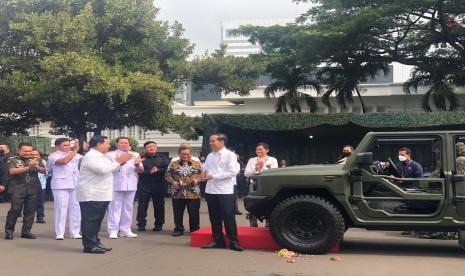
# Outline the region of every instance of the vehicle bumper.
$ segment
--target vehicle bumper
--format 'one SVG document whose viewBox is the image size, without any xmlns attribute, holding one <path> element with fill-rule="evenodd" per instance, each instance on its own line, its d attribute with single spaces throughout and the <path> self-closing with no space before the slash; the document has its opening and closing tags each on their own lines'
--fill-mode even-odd
<svg viewBox="0 0 465 276">
<path fill-rule="evenodd" d="M 249 195 L 244 198 L 244 206 L 246 210 L 256 217 L 260 219 L 269 218 L 270 214 L 274 207 L 275 203 L 272 198 L 268 196 L 263 196 Z"/>
</svg>

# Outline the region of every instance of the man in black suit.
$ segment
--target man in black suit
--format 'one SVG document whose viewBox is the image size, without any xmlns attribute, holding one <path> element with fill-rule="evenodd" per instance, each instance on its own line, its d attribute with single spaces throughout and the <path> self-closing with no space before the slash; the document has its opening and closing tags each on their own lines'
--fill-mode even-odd
<svg viewBox="0 0 465 276">
<path fill-rule="evenodd" d="M 152 141 L 147 141 L 144 145 L 145 152 L 142 163 L 144 167 L 144 171 L 139 174 L 138 193 L 139 198 L 138 200 L 137 221 L 138 231 L 144 231 L 147 223 L 146 216 L 147 218 L 147 211 L 150 199 L 152 198 L 154 210 L 155 224 L 153 231 L 161 231 L 165 220 L 165 192 L 166 188 L 165 173 L 170 162 L 170 160 L 164 155 L 157 152 L 157 144 Z"/>
</svg>

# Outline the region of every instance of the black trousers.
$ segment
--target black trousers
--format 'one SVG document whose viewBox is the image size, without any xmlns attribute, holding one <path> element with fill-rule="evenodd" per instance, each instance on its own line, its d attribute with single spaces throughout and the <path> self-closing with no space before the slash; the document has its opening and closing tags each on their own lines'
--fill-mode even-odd
<svg viewBox="0 0 465 276">
<path fill-rule="evenodd" d="M 7 186 L 3 192 L 0 192 L 0 203 L 8 202 L 10 200 L 10 196 L 8 192 L 7 188 Z"/>
<path fill-rule="evenodd" d="M 39 194 L 39 199 L 37 211 L 36 217 L 37 215 L 37 219 L 46 217 L 45 216 L 45 211 L 44 207 L 46 195 L 46 189 L 42 189 L 40 195 Z"/>
<path fill-rule="evenodd" d="M 108 206 L 110 201 L 88 201 L 86 202 L 79 202 L 80 206 L 81 214 L 81 223 L 82 243 L 85 248 L 91 248 L 96 246 L 100 243 L 100 239 L 98 238 L 98 234 Z"/>
<path fill-rule="evenodd" d="M 156 193 L 156 192 L 139 191 L 138 207 L 137 214 L 137 227 L 145 227 L 147 223 L 146 219 L 147 215 L 148 206 L 151 198 L 152 200 L 154 210 L 155 226 L 162 226 L 165 222 L 165 196 L 163 192 Z"/>
<path fill-rule="evenodd" d="M 17 193 L 13 192 L 11 195 L 11 207 L 7 215 L 7 219 L 5 227 L 5 234 L 9 235 L 13 234 L 18 217 L 23 213 L 23 217 L 22 234 L 26 234 L 31 232 L 32 227 L 39 200 L 39 189 L 36 191 L 28 191 L 24 193 Z"/>
<path fill-rule="evenodd" d="M 189 217 L 189 228 L 191 232 L 193 232 L 199 229 L 200 219 L 199 211 L 201 203 L 201 199 L 172 199 L 173 210 L 175 227 L 175 231 L 184 231 L 183 220 L 184 211 L 187 206 Z"/>
<path fill-rule="evenodd" d="M 235 198 L 235 194 L 210 194 L 206 193 L 205 196 L 207 202 L 209 214 L 210 221 L 212 226 L 212 235 L 214 241 L 220 243 L 224 243 L 222 231 L 222 224 L 224 223 L 226 230 L 227 235 L 230 241 L 237 241 L 237 227 L 235 217 L 234 202 Z"/>
<path fill-rule="evenodd" d="M 237 190 L 238 186 L 236 184 L 234 187 L 234 207 L 235 213 L 238 213 L 239 211 L 237 199 L 238 197 L 238 188 Z"/>
</svg>

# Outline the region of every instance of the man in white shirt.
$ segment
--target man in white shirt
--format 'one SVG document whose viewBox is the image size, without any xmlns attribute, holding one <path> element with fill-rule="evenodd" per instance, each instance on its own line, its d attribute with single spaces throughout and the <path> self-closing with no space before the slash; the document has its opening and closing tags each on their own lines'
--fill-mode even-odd
<svg viewBox="0 0 465 276">
<path fill-rule="evenodd" d="M 254 175 L 270 169 L 278 168 L 278 163 L 277 159 L 268 155 L 270 149 L 268 143 L 261 142 L 256 145 L 256 157 L 249 159 L 244 172 L 245 177 L 249 178 Z M 258 227 L 258 221 L 256 217 L 250 214 L 249 213 L 250 226 L 254 227 Z"/>
<path fill-rule="evenodd" d="M 77 198 L 79 202 L 81 211 L 82 241 L 84 247 L 83 252 L 85 253 L 102 254 L 112 249 L 101 245 L 98 234 L 109 203 L 113 198 L 113 173 L 119 170 L 119 168 L 133 157 L 130 153 L 124 153 L 119 155 L 113 160 L 105 155 L 108 151 L 110 147 L 110 142 L 106 136 L 96 135 L 91 138 L 89 144 L 91 148 L 89 152 L 82 159 L 76 192 Z"/>
<path fill-rule="evenodd" d="M 117 150 L 108 153 L 107 155 L 114 160 L 115 160 L 118 155 L 128 153 L 132 154 L 132 158 L 117 171 L 113 173 L 114 179 L 114 198 L 110 203 L 108 207 L 108 219 L 107 228 L 110 239 L 118 239 L 118 233 L 123 237 L 136 238 L 138 235 L 132 232 L 131 228 L 133 211 L 134 199 L 137 188 L 138 174 L 143 172 L 144 168 L 141 162 L 142 161 L 138 153 L 130 151 L 129 139 L 126 137 L 118 137 L 116 141 Z"/>
<path fill-rule="evenodd" d="M 56 240 L 63 240 L 66 227 L 66 221 L 68 221 L 69 237 L 76 239 L 80 239 L 81 217 L 79 204 L 76 198 L 76 188 L 79 171 L 79 162 L 83 155 L 78 154 L 79 148 L 79 140 L 74 140 L 74 148 L 71 152 L 70 140 L 66 138 L 60 138 L 55 141 L 56 151 L 49 156 L 49 166 L 53 172 L 51 183 L 51 187 L 54 198 L 54 216 Z"/>
<path fill-rule="evenodd" d="M 204 170 L 202 174 L 202 178 L 208 181 L 206 187 L 205 196 L 207 203 L 209 212 L 209 216 L 212 227 L 213 242 L 202 247 L 203 249 L 218 248 L 224 248 L 225 246 L 222 231 L 222 226 L 223 222 L 226 229 L 227 235 L 230 241 L 230 249 L 237 251 L 243 250 L 238 241 L 237 236 L 237 227 L 235 217 L 235 213 L 234 202 L 235 198 L 234 193 L 234 187 L 235 179 L 240 169 L 235 154 L 225 148 L 227 137 L 223 134 L 214 134 L 210 136 L 209 143 L 213 152 L 208 155 L 205 163 Z"/>
</svg>

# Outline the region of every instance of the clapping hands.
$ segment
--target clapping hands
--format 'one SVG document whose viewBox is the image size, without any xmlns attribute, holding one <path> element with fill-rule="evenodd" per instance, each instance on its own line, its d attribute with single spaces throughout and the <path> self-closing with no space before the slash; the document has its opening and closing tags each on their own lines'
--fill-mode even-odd
<svg viewBox="0 0 465 276">
<path fill-rule="evenodd" d="M 124 154 L 117 155 L 115 161 L 122 165 L 124 164 L 132 158 L 132 154 L 128 153 L 124 153 Z"/>
<path fill-rule="evenodd" d="M 160 170 L 156 167 L 153 167 L 150 171 L 151 174 L 154 174 L 158 172 Z"/>
</svg>

